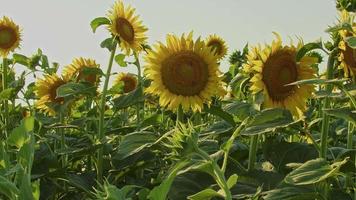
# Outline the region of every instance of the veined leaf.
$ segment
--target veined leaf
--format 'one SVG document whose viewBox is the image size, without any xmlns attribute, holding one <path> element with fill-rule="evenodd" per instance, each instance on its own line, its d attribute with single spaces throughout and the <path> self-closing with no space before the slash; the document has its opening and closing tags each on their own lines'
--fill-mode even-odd
<svg viewBox="0 0 356 200">
<path fill-rule="evenodd" d="M 353 110 L 349 108 L 338 108 L 336 109 L 324 109 L 323 111 L 328 115 L 329 115 L 343 119 L 352 123 L 356 126 L 356 110 Z"/>
<path fill-rule="evenodd" d="M 333 163 L 332 165 L 329 165 L 327 161 L 323 159 L 320 158 L 308 161 L 299 167 L 294 170 L 285 177 L 285 182 L 289 184 L 296 185 L 305 185 L 317 183 L 326 179 L 330 177 L 334 176 L 338 173 L 341 166 L 346 163 L 348 159 L 344 159 L 343 161 Z"/>
<path fill-rule="evenodd" d="M 93 31 L 95 34 L 96 29 L 100 26 L 103 25 L 107 25 L 111 23 L 110 20 L 105 17 L 100 17 L 93 19 L 90 24 Z"/>
</svg>

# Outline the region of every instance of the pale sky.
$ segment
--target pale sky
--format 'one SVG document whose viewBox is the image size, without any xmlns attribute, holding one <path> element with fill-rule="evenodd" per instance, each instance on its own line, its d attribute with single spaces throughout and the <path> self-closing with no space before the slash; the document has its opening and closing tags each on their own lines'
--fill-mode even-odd
<svg viewBox="0 0 356 200">
<path fill-rule="evenodd" d="M 164 40 L 166 33 L 173 33 L 179 34 L 193 30 L 195 37 L 201 36 L 205 37 L 210 34 L 216 33 L 226 40 L 230 52 L 235 49 L 242 49 L 245 44 L 270 43 L 273 38 L 272 30 L 280 33 L 285 42 L 289 42 L 289 38 L 302 37 L 306 43 L 322 38 L 325 40 L 329 39 L 324 30 L 336 22 L 337 16 L 334 0 L 174 0 L 125 0 L 124 4 L 130 4 L 136 8 L 136 13 L 140 15 L 144 25 L 149 28 L 147 34 L 149 38 L 149 44 L 158 41 Z M 110 35 L 103 26 L 93 35 L 90 25 L 91 20 L 100 16 L 105 16 L 115 0 L 0 0 L 1 10 L 0 16 L 5 15 L 10 17 L 23 28 L 23 40 L 21 44 L 22 48 L 17 52 L 30 55 L 37 51 L 37 48 L 41 48 L 51 61 L 59 62 L 61 66 L 70 64 L 73 58 L 81 56 L 95 59 L 105 70 L 109 57 L 109 52 L 99 47 L 101 41 Z M 122 68 L 115 64 L 114 71 L 126 71 L 135 72 L 134 66 Z M 221 68 L 225 71 L 228 67 L 226 61 Z"/>
</svg>

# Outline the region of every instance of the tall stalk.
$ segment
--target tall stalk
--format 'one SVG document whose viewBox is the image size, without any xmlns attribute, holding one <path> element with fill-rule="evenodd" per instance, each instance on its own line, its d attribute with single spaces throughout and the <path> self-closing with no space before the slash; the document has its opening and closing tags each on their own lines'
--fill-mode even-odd
<svg viewBox="0 0 356 200">
<path fill-rule="evenodd" d="M 321 139 L 321 146 L 319 154 L 320 159 L 321 158 L 326 158 L 327 148 L 328 133 L 329 129 L 329 125 L 330 117 L 323 111 L 322 116 L 322 120 Z M 337 52 L 338 51 L 334 50 L 330 53 L 328 60 L 327 67 L 327 79 L 329 80 L 333 78 L 333 70 L 334 66 L 335 58 Z M 322 110 L 330 108 L 331 103 L 329 97 L 326 97 L 324 101 L 323 108 L 324 109 Z M 327 84 L 326 87 L 326 92 L 331 94 L 333 87 L 331 84 Z"/>
<path fill-rule="evenodd" d="M 138 76 L 138 89 L 142 91 L 143 94 L 143 85 L 142 76 L 141 67 L 138 55 L 135 51 L 134 55 L 135 59 L 135 64 L 137 68 L 138 72 L 137 74 Z M 144 114 L 144 103 L 143 101 L 142 106 L 139 102 L 136 107 L 137 111 L 137 126 L 139 126 L 141 119 L 141 113 L 140 115 L 141 108 Z"/>
<path fill-rule="evenodd" d="M 104 129 L 104 118 L 106 99 L 106 94 L 108 89 L 108 85 L 114 58 L 116 50 L 117 44 L 116 40 L 114 40 L 114 44 L 112 49 L 106 74 L 105 75 L 105 80 L 103 90 L 101 96 L 101 98 L 99 110 L 99 126 L 98 137 L 101 142 L 102 142 L 105 136 Z M 103 148 L 102 146 L 99 150 L 98 154 L 97 163 L 97 174 L 98 182 L 101 183 L 103 182 Z"/>
<path fill-rule="evenodd" d="M 248 170 L 249 172 L 253 170 L 255 166 L 257 150 L 258 145 L 258 141 L 259 135 L 253 135 L 250 140 L 249 157 L 248 166 Z"/>
<path fill-rule="evenodd" d="M 183 118 L 184 114 L 182 106 L 180 105 L 177 110 L 177 112 L 176 125 L 178 125 L 178 124 L 183 122 Z"/>
<path fill-rule="evenodd" d="M 8 135 L 7 128 L 8 130 L 9 116 L 9 112 L 8 101 L 6 98 L 4 101 L 4 111 L 3 115 L 4 121 L 4 127 L 3 134 L 6 139 Z M 7 60 L 4 56 L 2 66 L 3 70 L 2 79 L 2 87 L 3 91 L 7 89 L 8 75 L 8 65 Z"/>
</svg>

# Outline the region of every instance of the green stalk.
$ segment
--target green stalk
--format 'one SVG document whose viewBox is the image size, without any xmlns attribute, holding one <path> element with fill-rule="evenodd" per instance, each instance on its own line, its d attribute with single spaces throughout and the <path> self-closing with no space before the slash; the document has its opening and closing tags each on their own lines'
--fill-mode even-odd
<svg viewBox="0 0 356 200">
<path fill-rule="evenodd" d="M 8 65 L 7 60 L 4 56 L 3 58 L 3 65 L 2 63 L 3 68 L 2 81 L 2 85 L 3 91 L 7 89 L 8 75 Z M 8 129 L 9 112 L 8 101 L 8 100 L 4 100 L 4 126 L 4 130 L 3 132 L 6 139 L 8 135 L 7 129 Z"/>
<path fill-rule="evenodd" d="M 233 143 L 236 138 L 240 133 L 242 129 L 246 123 L 248 119 L 245 119 L 240 125 L 234 132 L 227 142 L 226 142 L 224 158 L 222 168 L 222 172 L 225 172 L 227 164 L 227 162 L 229 155 L 230 150 Z"/>
<path fill-rule="evenodd" d="M 102 141 L 103 143 L 104 136 L 105 138 L 104 127 L 104 115 L 105 111 L 106 95 L 108 89 L 108 85 L 112 67 L 115 54 L 116 50 L 117 43 L 114 39 L 114 43 L 109 62 L 106 74 L 105 73 L 105 78 L 104 87 L 102 92 L 99 110 L 99 130 L 98 137 L 101 143 Z M 98 182 L 101 183 L 103 182 L 103 148 L 102 146 L 99 150 L 98 154 L 97 163 L 97 174 Z"/>
<path fill-rule="evenodd" d="M 328 133 L 329 127 L 329 123 L 330 117 L 324 111 L 322 114 L 322 121 L 321 138 L 321 142 L 319 156 L 321 158 L 326 158 L 327 148 Z M 338 51 L 334 50 L 330 53 L 328 60 L 327 67 L 327 80 L 329 80 L 333 78 L 333 69 L 335 60 L 336 52 Z M 324 102 L 323 109 L 323 110 L 326 109 L 330 108 L 330 106 L 331 102 L 329 97 L 326 97 Z M 326 88 L 327 93 L 331 93 L 333 88 L 334 87 L 330 84 L 328 84 L 327 83 Z"/>
<path fill-rule="evenodd" d="M 353 141 L 354 127 L 352 123 L 350 122 L 348 123 L 348 127 L 347 144 L 347 149 L 353 149 Z M 352 173 L 348 173 L 346 176 L 346 186 L 351 188 L 352 187 L 353 187 L 352 177 Z M 350 159 L 353 160 L 355 165 L 356 165 L 356 156 L 353 158 Z"/>
<path fill-rule="evenodd" d="M 141 66 L 139 60 L 138 54 L 135 51 L 134 55 L 135 59 L 135 64 L 137 68 L 138 72 L 138 89 L 142 91 L 143 94 L 143 83 L 142 79 Z M 137 110 L 137 126 L 139 126 L 141 118 L 140 110 L 141 108 L 144 114 L 144 101 L 141 106 L 140 103 L 138 103 L 136 108 Z"/>
<path fill-rule="evenodd" d="M 258 137 L 259 139 L 258 135 L 253 135 L 251 138 L 250 143 L 249 154 L 248 171 L 249 172 L 250 172 L 254 169 L 256 160 L 256 156 L 258 144 Z"/>
<path fill-rule="evenodd" d="M 61 127 L 59 129 L 59 133 L 61 137 L 60 146 L 62 152 L 64 152 L 65 148 L 66 148 L 65 145 L 65 134 L 63 124 L 64 126 L 64 118 L 63 113 L 64 112 L 60 111 L 59 116 L 60 125 Z M 66 166 L 66 159 L 67 161 L 66 155 L 63 154 L 62 161 L 61 159 L 62 167 L 63 168 L 67 167 Z"/>
<path fill-rule="evenodd" d="M 181 105 L 178 107 L 177 114 L 176 125 L 180 124 L 178 123 L 183 123 L 183 118 L 184 114 L 182 106 Z"/>
<path fill-rule="evenodd" d="M 228 186 L 223 172 L 219 167 L 215 161 L 204 151 L 202 150 L 198 147 L 196 147 L 196 151 L 200 157 L 201 156 L 204 159 L 210 162 L 212 165 L 216 179 L 216 181 L 217 183 L 224 192 L 225 194 L 225 199 L 227 200 L 231 200 L 232 198 L 232 196 L 230 190 Z"/>
</svg>

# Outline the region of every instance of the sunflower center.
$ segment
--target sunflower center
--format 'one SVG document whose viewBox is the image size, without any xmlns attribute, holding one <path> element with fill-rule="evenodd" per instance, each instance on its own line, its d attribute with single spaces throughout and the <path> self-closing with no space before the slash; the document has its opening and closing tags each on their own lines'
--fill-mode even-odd
<svg viewBox="0 0 356 200">
<path fill-rule="evenodd" d="M 119 33 L 121 38 L 128 42 L 132 42 L 134 39 L 134 32 L 135 34 L 133 27 L 129 21 L 124 18 L 117 18 L 116 23 L 116 29 L 118 33 Z"/>
<path fill-rule="evenodd" d="M 289 96 L 294 93 L 294 86 L 284 86 L 287 84 L 297 81 L 298 74 L 297 73 L 297 65 L 295 59 L 295 51 L 289 50 L 282 50 L 275 53 L 268 58 L 264 65 L 263 72 L 263 79 L 262 79 L 266 86 L 270 97 L 275 101 L 282 101 Z"/>
<path fill-rule="evenodd" d="M 0 48 L 5 49 L 7 49 L 11 47 L 15 44 L 17 39 L 16 34 L 16 33 L 12 28 L 8 27 L 0 27 Z"/>
<path fill-rule="evenodd" d="M 208 67 L 204 60 L 198 55 L 193 52 L 189 51 L 184 51 L 172 55 L 164 60 L 162 64 L 162 75 L 161 73 L 163 83 L 168 90 L 173 93 L 177 95 L 187 96 L 191 96 L 198 95 L 205 87 L 208 81 L 209 75 Z"/>
<path fill-rule="evenodd" d="M 219 41 L 211 41 L 206 45 L 211 48 L 215 55 L 219 55 L 222 54 L 222 47 Z"/>
<path fill-rule="evenodd" d="M 136 86 L 136 80 L 132 79 L 134 78 L 128 77 L 124 77 L 120 80 L 123 81 L 124 85 L 124 89 L 123 87 L 124 93 L 128 93 L 134 90 L 135 90 Z"/>
<path fill-rule="evenodd" d="M 344 53 L 344 60 L 348 67 L 353 68 L 355 71 L 356 69 L 356 49 L 353 49 L 347 45 L 346 46 L 346 50 L 342 53 Z"/>
</svg>

